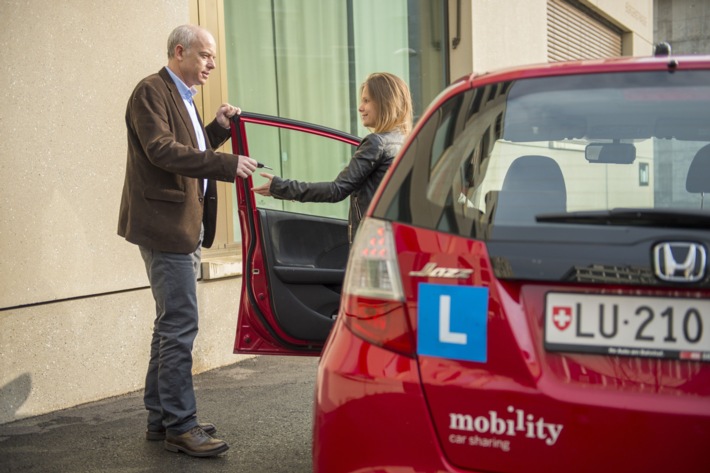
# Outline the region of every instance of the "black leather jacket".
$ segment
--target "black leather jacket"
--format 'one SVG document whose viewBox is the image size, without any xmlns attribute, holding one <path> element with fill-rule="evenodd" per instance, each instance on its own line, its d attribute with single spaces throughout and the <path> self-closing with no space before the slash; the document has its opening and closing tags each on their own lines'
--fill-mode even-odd
<svg viewBox="0 0 710 473">
<path fill-rule="evenodd" d="M 373 133 L 366 136 L 355 151 L 350 162 L 339 174 L 334 181 L 312 183 L 274 177 L 269 189 L 273 197 L 286 200 L 294 200 L 302 202 L 340 202 L 350 195 L 349 226 L 349 240 L 352 241 L 363 214 L 367 209 L 385 173 L 403 144 L 404 137 L 398 130 L 384 133 Z"/>
</svg>

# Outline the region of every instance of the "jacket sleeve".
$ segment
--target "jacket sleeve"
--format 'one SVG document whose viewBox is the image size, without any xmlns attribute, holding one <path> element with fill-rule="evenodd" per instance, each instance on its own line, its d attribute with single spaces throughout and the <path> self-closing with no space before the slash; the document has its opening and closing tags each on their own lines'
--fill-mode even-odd
<svg viewBox="0 0 710 473">
<path fill-rule="evenodd" d="M 332 182 L 319 182 L 313 183 L 281 178 L 276 175 L 273 179 L 269 190 L 274 197 L 286 200 L 294 200 L 302 202 L 340 202 L 362 187 L 368 177 L 376 167 L 381 156 L 382 140 L 377 134 L 370 134 L 365 137 L 358 147 L 349 163 Z"/>
<path fill-rule="evenodd" d="M 231 136 L 231 130 L 223 128 L 217 121 L 215 117 L 205 128 L 209 148 L 213 150 L 217 149 L 225 143 Z"/>
</svg>

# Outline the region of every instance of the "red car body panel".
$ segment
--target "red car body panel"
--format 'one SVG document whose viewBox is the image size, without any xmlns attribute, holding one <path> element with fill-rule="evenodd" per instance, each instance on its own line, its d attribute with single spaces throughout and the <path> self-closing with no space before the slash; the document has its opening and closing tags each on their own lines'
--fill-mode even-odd
<svg viewBox="0 0 710 473">
<path fill-rule="evenodd" d="M 618 356 L 545 350 L 546 295 L 550 293 L 709 300 L 710 290 L 691 286 L 608 284 L 497 278 L 486 241 L 394 221 L 390 223 L 404 298 L 378 308 L 374 304 L 367 310 L 402 314 L 410 331 L 400 350 L 383 348 L 352 331 L 345 318 L 357 318 L 360 299 L 351 296 L 343 303 L 327 342 L 296 339 L 281 329 L 270 304 L 271 289 L 265 275 L 261 242 L 248 239 L 258 215 L 249 179 L 237 188 L 242 226 L 245 270 L 235 351 L 240 353 L 317 354 L 324 347 L 318 370 L 314 407 L 313 464 L 316 473 L 413 472 L 495 472 L 710 471 L 706 448 L 710 443 L 710 362 Z M 415 339 L 418 332 L 420 284 L 484 288 L 488 291 L 486 361 L 476 362 L 419 354 Z M 374 219 L 374 209 L 388 187 L 397 187 L 393 173 L 428 122 L 448 100 L 473 88 L 520 79 L 636 71 L 710 70 L 710 56 L 666 58 L 628 58 L 530 66 L 461 78 L 439 95 L 423 115 L 381 184 L 365 217 Z M 472 271 L 470 278 L 446 278 L 421 274 L 426 265 Z M 678 97 L 660 94 L 644 100 L 673 101 Z M 243 125 L 237 141 L 246 141 Z M 247 148 L 234 150 L 247 155 Z"/>
<path fill-rule="evenodd" d="M 393 226 L 408 307 L 416 307 L 418 277 L 407 277 L 408 273 L 432 262 L 443 267 L 471 268 L 478 276 L 469 283 L 490 288 L 488 358 L 485 363 L 474 363 L 419 355 L 418 364 L 425 395 L 442 451 L 451 464 L 466 469 L 473 463 L 482 471 L 599 471 L 608 468 L 611 457 L 616 471 L 670 471 L 683 464 L 689 471 L 700 471 L 707 461 L 703 447 L 710 438 L 710 364 L 697 362 L 611 357 L 593 355 L 549 353 L 543 350 L 544 294 L 550 291 L 600 292 L 598 288 L 589 287 L 501 282 L 493 278 L 485 245 L 468 239 L 400 225 Z M 474 423 L 478 420 L 484 433 L 450 430 L 451 413 L 469 415 Z M 605 450 L 580 462 L 576 446 L 588 442 L 603 444 Z M 625 287 L 605 287 L 602 293 L 644 295 L 642 291 Z M 553 426 L 562 426 L 553 444 L 549 430 Z M 410 323 L 416 327 L 416 311 L 409 310 Z M 681 460 L 668 453 L 674 451 L 687 452 Z M 694 291 L 694 297 L 709 298 L 710 293 Z M 645 456 L 624 454 L 644 450 Z M 472 457 L 471 445 L 481 446 Z"/>
<path fill-rule="evenodd" d="M 393 227 L 402 275 L 431 261 L 450 266 L 453 257 L 458 267 L 473 269 L 481 277 L 473 283 L 490 287 L 490 347 L 488 363 L 472 363 L 419 355 L 417 360 L 374 346 L 353 335 L 343 324 L 336 324 L 319 365 L 314 413 L 314 472 L 399 472 L 526 471 L 535 472 L 566 471 L 593 472 L 608 469 L 611 462 L 615 471 L 702 471 L 707 463 L 704 447 L 710 437 L 710 368 L 706 363 L 663 360 L 603 357 L 592 355 L 546 353 L 541 349 L 545 291 L 569 289 L 565 287 L 504 284 L 492 279 L 484 244 L 402 225 Z M 491 435 L 450 431 L 450 413 L 464 413 L 498 431 L 505 440 L 492 440 Z M 409 320 L 416 327 L 417 278 L 404 278 Z M 590 442 L 605 446 L 597 454 L 580 457 L 580 445 Z M 562 426 L 553 445 L 546 445 L 552 426 Z M 687 452 L 681 459 L 669 453 L 675 451 Z M 471 456 L 471 445 L 483 446 Z M 342 428 L 348 425 L 348 435 L 343 437 Z M 612 289 L 619 294 L 629 288 Z M 367 450 L 366 461 L 360 453 Z M 641 456 L 629 452 L 646 452 Z"/>
<path fill-rule="evenodd" d="M 335 325 L 318 369 L 315 397 L 313 442 L 314 473 L 356 472 L 446 472 L 457 471 L 445 462 L 436 437 L 436 433 L 428 415 L 427 403 L 421 388 L 416 360 L 372 345 L 355 336 L 341 324 Z M 343 425 L 350 427 L 344 432 Z M 374 419 L 378 428 L 373 428 Z M 361 452 L 369 452 L 366 457 Z"/>
</svg>

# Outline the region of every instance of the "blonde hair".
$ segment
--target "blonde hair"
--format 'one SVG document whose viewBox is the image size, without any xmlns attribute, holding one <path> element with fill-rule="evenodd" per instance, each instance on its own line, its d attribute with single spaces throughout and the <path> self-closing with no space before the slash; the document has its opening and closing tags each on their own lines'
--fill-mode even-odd
<svg viewBox="0 0 710 473">
<path fill-rule="evenodd" d="M 408 86 L 401 78 L 389 73 L 384 72 L 370 74 L 360 88 L 361 93 L 366 86 L 372 101 L 377 105 L 377 117 L 373 132 L 378 133 L 386 132 L 398 129 L 403 135 L 408 135 L 412 128 L 413 116 L 413 110 L 411 96 Z"/>
</svg>

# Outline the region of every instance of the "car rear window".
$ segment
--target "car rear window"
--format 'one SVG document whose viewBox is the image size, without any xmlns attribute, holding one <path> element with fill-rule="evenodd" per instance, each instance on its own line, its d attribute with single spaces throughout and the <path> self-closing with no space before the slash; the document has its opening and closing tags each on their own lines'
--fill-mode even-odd
<svg viewBox="0 0 710 473">
<path fill-rule="evenodd" d="M 485 85 L 454 96 L 437 109 L 424 124 L 401 159 L 373 213 L 378 217 L 473 238 L 491 240 L 525 233 L 530 239 L 546 238 L 560 226 L 682 226 L 692 228 L 708 228 L 710 202 L 704 202 L 704 193 L 710 192 L 710 71 L 610 73 L 537 78 Z"/>
</svg>

